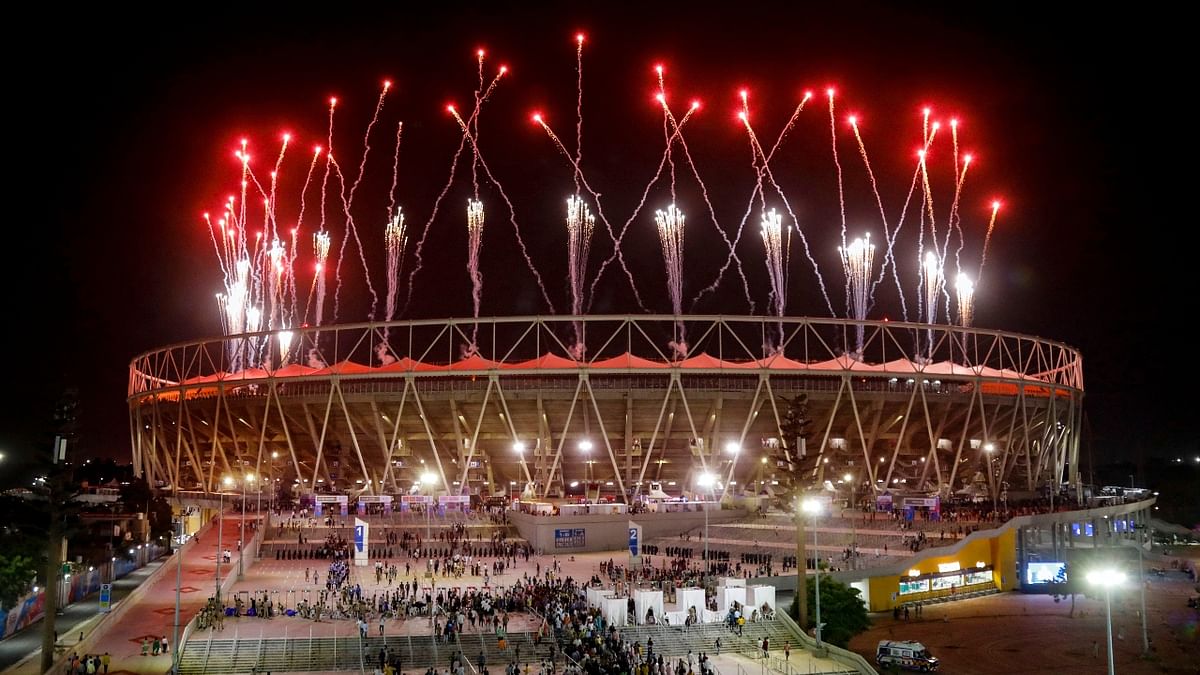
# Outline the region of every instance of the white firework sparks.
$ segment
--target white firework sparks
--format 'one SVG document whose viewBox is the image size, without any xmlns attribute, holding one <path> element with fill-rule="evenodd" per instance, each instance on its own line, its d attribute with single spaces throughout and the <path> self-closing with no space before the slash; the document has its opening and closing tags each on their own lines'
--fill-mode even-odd
<svg viewBox="0 0 1200 675">
<path fill-rule="evenodd" d="M 848 311 L 851 317 L 859 321 L 865 320 L 869 305 L 875 246 L 870 240 L 870 234 L 868 233 L 862 238 L 856 238 L 848 245 L 838 249 L 849 290 L 849 304 Z M 863 326 L 856 326 L 856 351 L 862 353 L 864 336 Z"/>
<path fill-rule="evenodd" d="M 385 227 L 387 293 L 385 301 L 385 320 L 391 321 L 394 315 L 398 296 L 398 282 L 403 254 L 407 241 L 406 226 L 404 216 L 401 210 L 397 208 Z"/>
<path fill-rule="evenodd" d="M 766 263 L 772 289 L 772 305 L 777 316 L 784 316 L 786 308 L 786 283 L 783 259 L 782 216 L 773 208 L 762 216 L 761 234 L 764 244 L 766 255 Z"/>
<path fill-rule="evenodd" d="M 485 217 L 482 201 L 468 199 L 467 212 L 468 250 L 468 270 L 472 284 L 472 292 L 474 311 L 474 316 L 478 319 L 480 307 L 482 287 L 482 277 L 479 267 L 479 260 Z"/>
<path fill-rule="evenodd" d="M 656 211 L 655 217 L 667 274 L 668 290 L 672 303 L 673 314 L 681 315 L 683 247 L 685 216 L 673 203 L 665 211 L 660 210 Z"/>
<path fill-rule="evenodd" d="M 974 297 L 975 287 L 971 279 L 964 274 L 959 274 L 956 281 L 956 290 L 959 324 L 967 328 L 973 324 L 974 305 Z"/>
</svg>

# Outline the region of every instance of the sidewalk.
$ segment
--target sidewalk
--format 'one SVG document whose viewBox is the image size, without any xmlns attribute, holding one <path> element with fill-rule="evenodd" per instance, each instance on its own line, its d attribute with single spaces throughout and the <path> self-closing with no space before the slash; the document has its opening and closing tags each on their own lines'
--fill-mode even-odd
<svg viewBox="0 0 1200 675">
<path fill-rule="evenodd" d="M 61 614 L 54 618 L 59 638 L 58 644 L 69 648 L 77 642 L 81 631 L 89 632 L 100 616 L 98 591 L 64 608 Z M 40 654 L 44 618 L 36 622 L 10 638 L 0 643 L 0 671 L 4 671 L 23 660 Z M 160 560 L 150 563 L 113 582 L 112 602 L 116 603 L 124 598 L 164 563 Z"/>
<path fill-rule="evenodd" d="M 171 655 L 141 657 L 141 642 L 146 637 L 173 637 L 177 558 L 170 556 L 143 573 L 146 577 L 161 565 L 171 566 L 126 611 L 119 622 L 106 622 L 101 634 L 88 636 L 89 644 L 104 645 L 97 652 L 108 651 L 112 658 L 110 672 L 165 672 L 171 667 Z M 214 592 L 217 549 L 217 533 L 215 529 L 204 529 L 200 541 L 176 555 L 182 555 L 181 611 L 180 618 L 181 628 L 204 604 Z M 221 522 L 223 546 L 233 551 L 237 549 L 239 517 L 227 515 Z M 29 659 L 5 672 L 22 675 L 39 675 L 40 658 Z M 237 573 L 236 554 L 233 565 L 221 564 L 221 580 Z M 78 628 L 73 635 L 60 633 L 69 654 L 78 637 Z M 94 601 L 91 605 L 94 614 L 97 606 Z"/>
</svg>

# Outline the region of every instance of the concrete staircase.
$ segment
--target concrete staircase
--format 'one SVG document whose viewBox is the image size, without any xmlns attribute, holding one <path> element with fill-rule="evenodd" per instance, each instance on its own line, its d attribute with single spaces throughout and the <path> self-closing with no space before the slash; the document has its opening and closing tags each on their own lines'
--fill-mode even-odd
<svg viewBox="0 0 1200 675">
<path fill-rule="evenodd" d="M 668 658 L 684 657 L 690 650 L 695 657 L 701 652 L 716 654 L 715 643 L 718 637 L 721 641 L 721 653 L 760 654 L 763 637 L 768 638 L 771 651 L 782 650 L 784 643 L 788 642 L 794 651 L 799 649 L 799 640 L 783 622 L 776 619 L 759 621 L 745 624 L 741 636 L 728 630 L 724 624 L 700 624 L 686 629 L 682 627 L 657 625 L 651 626 L 628 626 L 620 629 L 625 640 L 639 642 L 645 646 L 651 637 L 654 642 L 654 652 Z"/>
<path fill-rule="evenodd" d="M 429 635 L 371 636 L 363 639 L 322 637 L 316 638 L 191 639 L 180 657 L 180 674 L 185 675 L 209 673 L 216 675 L 253 672 L 358 671 L 362 666 L 369 672 L 377 662 L 380 649 L 386 645 L 390 655 L 399 654 L 404 670 L 423 669 L 433 666 L 444 671 L 454 653 L 461 651 L 470 662 L 478 666 L 480 653 L 485 654 L 489 666 L 515 661 L 519 652 L 521 662 L 537 663 L 550 655 L 550 644 L 547 640 L 535 647 L 532 633 L 509 633 L 505 651 L 499 650 L 497 641 L 492 634 L 464 634 L 454 643 L 435 643 Z"/>
</svg>

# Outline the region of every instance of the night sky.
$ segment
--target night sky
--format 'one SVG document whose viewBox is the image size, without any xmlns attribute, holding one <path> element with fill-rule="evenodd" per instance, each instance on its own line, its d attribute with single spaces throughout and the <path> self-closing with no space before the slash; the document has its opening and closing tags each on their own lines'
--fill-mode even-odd
<svg viewBox="0 0 1200 675">
<path fill-rule="evenodd" d="M 488 49 L 488 77 L 503 62 L 513 70 L 484 111 L 481 146 L 516 206 L 519 223 L 559 312 L 566 305 L 563 200 L 572 190 L 568 166 L 528 115 L 540 109 L 570 148 L 574 137 L 574 33 L 585 31 L 584 165 L 612 220 L 624 222 L 662 152 L 662 117 L 654 102 L 653 63 L 664 63 L 671 101 L 679 115 L 693 96 L 705 103 L 685 134 L 724 225 L 737 225 L 753 185 L 745 133 L 734 118 L 738 86 L 751 89 L 752 120 L 762 141 L 771 142 L 806 87 L 818 93 L 773 165 L 814 244 L 840 313 L 842 278 L 836 259 L 837 197 L 823 89 L 838 87 L 840 157 L 846 174 L 849 232 L 881 235 L 878 214 L 844 114 L 857 111 L 892 218 L 908 186 L 925 103 L 943 120 L 960 115 L 964 148 L 976 153 L 962 210 L 973 271 L 991 197 L 1006 202 L 977 298 L 977 324 L 1059 339 L 1082 348 L 1096 460 L 1196 452 L 1197 433 L 1185 420 L 1190 380 L 1183 369 L 1193 348 L 1177 319 L 1196 313 L 1189 257 L 1195 253 L 1193 195 L 1185 188 L 1180 137 L 1190 125 L 1162 94 L 1179 88 L 1180 46 L 1149 17 L 1050 17 L 1006 4 L 983 16 L 927 5 L 918 15 L 867 2 L 819 10 L 788 5 L 750 10 L 727 2 L 710 12 L 679 5 L 671 12 L 469 8 L 454 13 L 349 11 L 332 4 L 319 13 L 234 11 L 216 5 L 194 6 L 185 22 L 107 7 L 103 14 L 46 17 L 25 27 L 38 48 L 10 57 L 10 170 L 8 204 L 10 314 L 6 333 L 11 377 L 0 424 L 0 450 L 12 458 L 47 449 L 54 402 L 67 385 L 80 388 L 82 444 L 88 455 L 129 457 L 125 382 L 130 357 L 149 348 L 220 333 L 213 295 L 222 286 L 201 212 L 216 209 L 237 183 L 236 142 L 246 135 L 263 174 L 284 129 L 299 139 L 284 173 L 303 173 L 314 142 L 323 142 L 327 97 L 340 96 L 335 147 L 344 169 L 356 170 L 364 129 L 384 77 L 394 81 L 356 208 L 377 287 L 382 285 L 381 233 L 395 121 L 405 120 L 398 194 L 413 232 L 424 225 L 461 134 L 443 109 L 451 101 L 470 109 L 476 47 Z M 470 193 L 469 174 L 460 174 L 431 233 L 410 316 L 428 317 L 470 314 L 462 206 Z M 545 312 L 494 191 L 483 190 L 489 215 L 484 254 L 484 315 Z M 680 171 L 679 202 L 689 215 L 684 304 L 711 280 L 722 246 L 687 172 Z M 653 310 L 669 312 L 651 213 L 669 200 L 659 188 L 633 227 L 626 249 Z M 793 255 L 789 313 L 825 315 L 809 267 Z M 754 217 L 739 249 L 761 312 L 769 289 Z M 637 312 L 623 277 L 609 273 L 600 284 L 593 312 Z M 364 320 L 368 298 L 357 263 L 347 266 L 340 320 Z M 698 312 L 746 313 L 740 282 L 732 272 Z M 874 316 L 900 317 L 894 295 L 883 287 Z M 598 224 L 591 269 L 612 249 Z M 306 217 L 303 257 L 310 260 L 311 217 Z M 945 169 L 937 208 L 949 206 Z M 330 220 L 336 247 L 342 220 Z"/>
</svg>

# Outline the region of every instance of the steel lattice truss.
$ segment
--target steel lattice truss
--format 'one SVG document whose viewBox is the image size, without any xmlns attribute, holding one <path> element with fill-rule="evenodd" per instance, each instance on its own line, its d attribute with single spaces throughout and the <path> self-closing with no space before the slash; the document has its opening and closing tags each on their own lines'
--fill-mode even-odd
<svg viewBox="0 0 1200 675">
<path fill-rule="evenodd" d="M 614 494 L 634 494 L 652 480 L 691 486 L 698 471 L 716 472 L 726 491 L 788 477 L 815 484 L 850 472 L 874 491 L 902 482 L 910 488 L 956 490 L 971 482 L 995 493 L 1006 485 L 1018 490 L 1066 480 L 1076 486 L 1083 383 L 1081 355 L 1068 345 L 1025 335 L 970 328 L 909 323 L 801 318 L 639 315 L 527 317 L 375 323 L 227 337 L 177 344 L 140 355 L 130 365 L 129 398 L 134 467 L 154 483 L 185 489 L 215 489 L 224 474 L 247 471 L 297 482 L 302 491 L 405 493 L 422 472 L 433 471 L 448 492 L 502 493 L 514 485 L 543 497 L 560 494 L 567 482 L 582 481 Z M 802 448 L 782 431 L 788 397 L 807 394 L 811 431 Z M 671 345 L 686 341 L 689 356 L 681 358 Z M 864 348 L 847 354 L 862 328 Z"/>
</svg>

